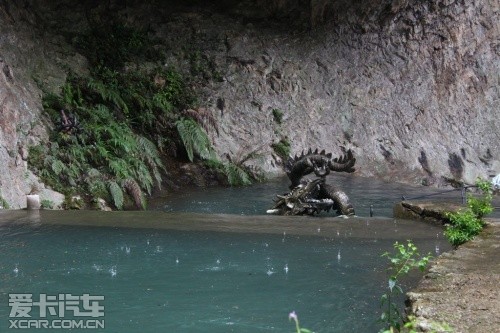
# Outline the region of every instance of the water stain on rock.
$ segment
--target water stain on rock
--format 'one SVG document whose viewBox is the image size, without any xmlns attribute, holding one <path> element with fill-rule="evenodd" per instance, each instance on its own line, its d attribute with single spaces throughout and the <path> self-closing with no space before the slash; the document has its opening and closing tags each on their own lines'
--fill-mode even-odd
<svg viewBox="0 0 500 333">
<path fill-rule="evenodd" d="M 461 157 L 455 153 L 450 153 L 449 156 L 448 162 L 449 168 L 451 173 L 455 179 L 461 179 L 464 171 L 464 165 L 463 161 Z"/>
<path fill-rule="evenodd" d="M 422 167 L 424 171 L 430 175 L 432 175 L 432 172 L 429 166 L 428 161 L 426 154 L 424 150 L 421 150 L 420 155 L 420 157 L 418 157 L 418 160 Z"/>
</svg>

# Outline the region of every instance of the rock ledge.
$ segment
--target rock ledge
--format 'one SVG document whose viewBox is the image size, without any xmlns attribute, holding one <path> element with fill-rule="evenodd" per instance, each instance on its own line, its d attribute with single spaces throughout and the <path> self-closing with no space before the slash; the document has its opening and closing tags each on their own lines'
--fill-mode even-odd
<svg viewBox="0 0 500 333">
<path fill-rule="evenodd" d="M 419 332 L 427 332 L 437 324 L 442 323 L 447 323 L 453 328 L 455 333 L 497 332 L 500 325 L 500 272 L 500 260 L 498 260 L 498 253 L 500 245 L 500 219 L 489 219 L 487 225 L 481 234 L 471 241 L 450 252 L 446 253 L 435 259 L 429 271 L 419 283 L 416 289 L 408 293 L 408 307 L 409 313 L 417 317 L 418 328 Z"/>
</svg>

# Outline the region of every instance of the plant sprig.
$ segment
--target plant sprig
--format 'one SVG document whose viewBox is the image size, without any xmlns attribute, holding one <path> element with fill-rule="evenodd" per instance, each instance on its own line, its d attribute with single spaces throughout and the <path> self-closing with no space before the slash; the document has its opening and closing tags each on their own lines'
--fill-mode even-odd
<svg viewBox="0 0 500 333">
<path fill-rule="evenodd" d="M 407 240 L 407 245 L 395 242 L 393 246 L 394 250 L 394 254 L 387 252 L 383 253 L 382 256 L 388 258 L 391 264 L 388 270 L 391 272 L 388 282 L 388 291 L 381 296 L 381 307 L 385 307 L 380 319 L 386 327 L 382 332 L 385 333 L 389 332 L 392 333 L 401 331 L 402 324 L 404 319 L 399 310 L 398 304 L 393 301 L 393 297 L 398 293 L 402 295 L 403 291 L 400 281 L 401 278 L 407 275 L 411 271 L 417 269 L 423 272 L 432 256 L 430 254 L 421 257 L 416 246 L 411 240 Z"/>
</svg>

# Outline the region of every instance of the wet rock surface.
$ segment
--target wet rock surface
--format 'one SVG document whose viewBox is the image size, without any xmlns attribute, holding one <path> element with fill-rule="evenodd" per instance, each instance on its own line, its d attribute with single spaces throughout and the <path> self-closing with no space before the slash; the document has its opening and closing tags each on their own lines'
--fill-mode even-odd
<svg viewBox="0 0 500 333">
<path fill-rule="evenodd" d="M 401 219 L 419 219 L 442 225 L 449 222 L 449 220 L 446 216 L 447 213 L 456 212 L 466 207 L 465 205 L 461 205 L 455 202 L 441 202 L 419 201 L 403 201 L 394 205 L 393 214 L 394 218 Z"/>
<path fill-rule="evenodd" d="M 453 328 L 455 333 L 472 333 L 497 332 L 500 325 L 500 272 L 500 261 L 498 256 L 500 245 L 500 219 L 489 219 L 488 224 L 481 234 L 471 241 L 450 252 L 443 254 L 434 261 L 429 271 L 420 282 L 417 288 L 408 294 L 411 314 L 416 315 L 420 331 L 426 332 L 438 323 L 447 323 Z"/>
</svg>

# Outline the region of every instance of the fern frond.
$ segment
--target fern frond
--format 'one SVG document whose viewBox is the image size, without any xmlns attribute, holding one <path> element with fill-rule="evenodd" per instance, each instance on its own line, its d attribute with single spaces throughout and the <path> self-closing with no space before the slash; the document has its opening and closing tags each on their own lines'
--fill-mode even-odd
<svg viewBox="0 0 500 333">
<path fill-rule="evenodd" d="M 110 192 L 106 187 L 106 183 L 101 180 L 97 178 L 98 179 L 88 179 L 86 180 L 89 193 L 94 197 L 92 198 L 107 198 Z"/>
<path fill-rule="evenodd" d="M 118 185 L 115 181 L 112 181 L 108 182 L 108 188 L 114 203 L 115 207 L 120 210 L 123 209 L 123 205 L 124 199 L 122 187 Z"/>
<path fill-rule="evenodd" d="M 187 109 L 183 111 L 184 115 L 194 120 L 208 133 L 212 127 L 216 132 L 219 136 L 219 130 L 217 121 L 213 115 L 208 109 L 204 108 L 199 108 L 195 109 Z"/>
<path fill-rule="evenodd" d="M 53 159 L 52 163 L 51 164 L 51 168 L 55 175 L 59 176 L 60 175 L 62 171 L 66 169 L 66 166 L 61 160 L 57 159 Z"/>
<path fill-rule="evenodd" d="M 136 138 L 138 149 L 141 153 L 151 172 L 152 172 L 158 186 L 161 188 L 161 183 L 162 179 L 160 169 L 165 170 L 165 168 L 160 157 L 159 151 L 154 143 L 146 138 L 142 136 L 137 135 Z"/>
<path fill-rule="evenodd" d="M 53 161 L 56 159 L 51 155 L 47 155 L 43 160 L 43 164 L 45 167 L 49 167 L 50 166 L 51 168 Z"/>
<path fill-rule="evenodd" d="M 169 101 L 168 97 L 161 93 L 156 93 L 153 97 L 152 99 L 156 107 L 163 110 L 164 113 L 170 113 L 173 109 L 173 104 Z"/>
<path fill-rule="evenodd" d="M 109 161 L 108 166 L 112 174 L 118 178 L 129 178 L 129 166 L 128 166 L 126 161 L 120 158 L 118 158 Z"/>
<path fill-rule="evenodd" d="M 152 184 L 153 186 L 153 180 L 150 173 L 148 168 L 147 167 L 143 162 L 138 162 L 140 163 L 135 163 L 134 167 L 135 173 L 135 178 L 141 186 L 141 187 L 145 188 L 148 194 L 151 194 Z"/>
<path fill-rule="evenodd" d="M 133 200 L 135 205 L 137 209 L 141 209 L 145 210 L 146 208 L 146 202 L 139 185 L 134 179 L 130 178 L 123 182 L 123 186 L 127 192 Z"/>
<path fill-rule="evenodd" d="M 240 167 L 232 163 L 224 163 L 223 165 L 223 169 L 226 176 L 230 185 L 232 186 L 245 185 L 249 185 L 252 183 L 250 178 L 246 171 L 244 170 Z"/>
<path fill-rule="evenodd" d="M 71 84 L 67 82 L 62 87 L 62 99 L 65 105 L 65 106 L 70 107 L 76 104 L 75 102 L 75 98 L 72 86 Z"/>
<path fill-rule="evenodd" d="M 130 112 L 127 104 L 122 97 L 119 90 L 111 85 L 106 84 L 100 80 L 96 80 L 91 78 L 88 81 L 88 88 L 92 89 L 93 91 L 101 97 L 103 101 L 107 101 L 112 103 L 119 108 L 126 114 Z"/>
<path fill-rule="evenodd" d="M 200 125 L 192 119 L 188 118 L 182 118 L 176 122 L 177 130 L 186 150 L 188 157 L 191 162 L 194 160 L 194 155 L 196 154 L 202 159 L 207 159 L 214 158 L 215 154 L 211 145 L 210 139 L 208 137 L 206 133 Z"/>
</svg>

